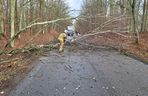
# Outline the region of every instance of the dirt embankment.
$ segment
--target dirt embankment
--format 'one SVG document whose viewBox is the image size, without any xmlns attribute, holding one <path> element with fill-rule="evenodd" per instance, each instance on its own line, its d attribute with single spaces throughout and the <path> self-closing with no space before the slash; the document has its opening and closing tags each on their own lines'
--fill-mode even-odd
<svg viewBox="0 0 148 96">
<path fill-rule="evenodd" d="M 143 61 L 148 63 L 148 32 L 142 33 L 140 35 L 140 39 L 139 44 L 135 44 L 132 37 L 131 39 L 129 34 L 121 34 L 125 36 L 122 36 L 118 34 L 110 32 L 107 33 L 99 34 L 100 35 L 91 36 L 88 38 L 87 38 L 85 42 L 90 45 L 97 46 L 107 46 L 117 49 L 117 50 L 122 52 L 126 54 L 127 55 L 129 55 Z"/>
</svg>

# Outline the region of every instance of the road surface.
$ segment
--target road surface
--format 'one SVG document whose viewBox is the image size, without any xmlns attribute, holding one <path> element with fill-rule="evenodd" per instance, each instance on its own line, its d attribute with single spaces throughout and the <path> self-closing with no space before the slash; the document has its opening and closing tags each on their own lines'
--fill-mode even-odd
<svg viewBox="0 0 148 96">
<path fill-rule="evenodd" d="M 26 76 L 24 80 L 21 81 L 15 89 L 11 92 L 9 96 L 148 96 L 148 66 L 145 64 L 139 61 L 129 57 L 123 55 L 113 50 L 73 50 L 73 51 L 66 49 L 64 53 L 63 54 L 59 54 L 56 50 L 53 51 L 48 53 L 39 59 L 39 60 L 33 70 Z"/>
</svg>

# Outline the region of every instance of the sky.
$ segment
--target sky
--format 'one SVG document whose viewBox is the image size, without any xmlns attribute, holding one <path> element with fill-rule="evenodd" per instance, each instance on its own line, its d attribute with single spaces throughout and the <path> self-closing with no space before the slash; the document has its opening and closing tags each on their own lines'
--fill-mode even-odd
<svg viewBox="0 0 148 96">
<path fill-rule="evenodd" d="M 71 9 L 72 10 L 80 10 L 81 5 L 83 0 L 67 0 L 67 2 L 69 6 Z M 79 11 L 71 11 L 71 15 L 74 16 L 78 16 L 79 15 Z"/>
</svg>

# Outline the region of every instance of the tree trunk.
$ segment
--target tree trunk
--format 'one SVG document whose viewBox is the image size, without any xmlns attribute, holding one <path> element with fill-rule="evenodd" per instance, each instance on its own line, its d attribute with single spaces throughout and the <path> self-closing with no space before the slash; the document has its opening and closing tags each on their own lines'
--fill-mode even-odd
<svg viewBox="0 0 148 96">
<path fill-rule="evenodd" d="M 107 9 L 106 12 L 106 17 L 110 16 L 111 14 L 111 0 L 107 0 L 106 3 L 107 8 L 105 9 Z"/>
<path fill-rule="evenodd" d="M 120 0 L 120 8 L 121 14 L 122 16 L 125 12 L 125 9 L 124 11 L 125 8 L 124 9 L 125 4 L 125 1 L 124 0 Z"/>
<path fill-rule="evenodd" d="M 146 9 L 145 11 L 146 5 L 146 0 L 144 0 L 143 7 L 143 13 L 142 17 L 141 28 L 140 32 L 143 32 L 144 30 L 144 25 L 145 19 L 145 15 Z"/>
<path fill-rule="evenodd" d="M 39 14 L 40 22 L 44 21 L 43 20 L 43 15 L 44 11 L 43 7 L 44 1 L 42 0 L 39 1 L 39 7 L 40 5 L 39 9 L 40 7 L 39 11 L 40 10 Z M 43 35 L 44 34 L 44 30 L 42 30 L 43 26 L 41 25 L 40 31 L 41 29 L 42 31 Z"/>
<path fill-rule="evenodd" d="M 20 3 L 20 15 L 19 28 L 19 32 L 23 27 L 23 21 L 24 17 L 23 19 L 24 12 L 23 3 L 24 5 L 24 0 L 21 0 Z M 19 37 L 20 39 L 20 34 Z"/>
<path fill-rule="evenodd" d="M 14 38 L 15 30 L 15 0 L 11 0 L 11 39 Z M 14 48 L 14 39 L 10 42 L 12 48 L 13 46 Z"/>
<path fill-rule="evenodd" d="M 5 15 L 6 19 L 5 20 L 6 24 L 5 22 L 6 25 L 4 30 L 6 31 L 4 32 L 10 32 L 11 27 L 10 22 L 10 14 L 11 16 L 10 7 L 10 0 L 5 1 L 7 2 L 6 11 L 6 17 Z"/>
<path fill-rule="evenodd" d="M 29 0 L 30 2 L 30 14 L 29 19 L 29 23 L 32 23 L 33 19 L 33 8 L 34 10 L 33 5 L 33 0 Z M 34 28 L 30 28 L 30 34 L 32 34 L 32 29 Z"/>
<path fill-rule="evenodd" d="M 3 35 L 3 37 L 5 33 L 4 32 L 4 21 L 3 17 L 4 19 L 3 12 L 3 1 L 1 0 L 0 3 L 0 35 Z"/>
<path fill-rule="evenodd" d="M 18 12 L 17 1 L 19 0 L 16 0 L 15 3 L 15 31 L 18 31 L 19 27 L 18 26 L 19 23 L 17 22 L 19 21 L 18 18 Z"/>
<path fill-rule="evenodd" d="M 148 31 L 147 25 L 148 23 L 148 0 L 147 0 L 146 5 L 146 11 L 145 15 L 144 28 L 144 32 Z"/>
<path fill-rule="evenodd" d="M 133 0 L 132 5 L 132 11 L 133 23 L 133 29 L 135 41 L 136 44 L 140 43 L 139 42 L 139 34 L 137 29 L 136 31 L 136 23 L 135 12 L 135 8 L 136 2 L 137 1 Z"/>
</svg>

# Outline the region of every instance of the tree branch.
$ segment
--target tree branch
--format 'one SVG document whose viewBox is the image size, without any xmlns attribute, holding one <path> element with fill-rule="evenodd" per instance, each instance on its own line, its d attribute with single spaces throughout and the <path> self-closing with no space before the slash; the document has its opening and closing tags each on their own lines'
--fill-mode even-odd
<svg viewBox="0 0 148 96">
<path fill-rule="evenodd" d="M 62 18 L 54 20 L 42 22 L 32 23 L 34 24 L 29 25 L 26 27 L 22 29 L 15 34 L 13 38 L 9 39 L 11 40 L 4 46 L 6 47 L 11 44 L 9 43 L 15 39 L 15 38 L 19 36 L 19 34 L 23 32 L 25 30 L 34 26 L 38 25 L 42 25 L 49 24 L 61 21 L 69 20 L 78 18 L 76 17 L 69 17 L 67 18 Z"/>
</svg>

